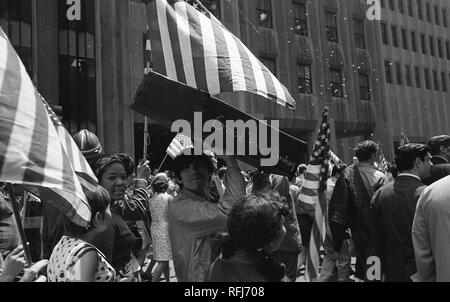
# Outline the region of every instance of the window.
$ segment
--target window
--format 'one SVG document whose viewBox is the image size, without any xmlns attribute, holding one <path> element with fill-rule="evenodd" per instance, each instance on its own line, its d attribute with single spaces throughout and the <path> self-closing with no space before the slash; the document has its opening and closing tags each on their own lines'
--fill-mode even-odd
<svg viewBox="0 0 450 302">
<path fill-rule="evenodd" d="M 408 65 L 406 65 L 405 68 L 405 72 L 406 84 L 408 87 L 412 87 L 413 86 L 412 84 L 411 67 Z"/>
<path fill-rule="evenodd" d="M 448 27 L 447 13 L 447 9 L 445 8 L 444 8 L 442 10 L 442 19 L 443 23 L 442 21 L 444 27 Z"/>
<path fill-rule="evenodd" d="M 412 50 L 415 52 L 417 52 L 417 45 L 416 36 L 416 32 L 412 31 L 414 32 L 411 32 L 411 42 Z"/>
<path fill-rule="evenodd" d="M 360 92 L 360 96 L 362 100 L 370 100 L 371 98 L 370 83 L 370 79 L 368 75 L 363 73 L 359 73 L 359 80 Z"/>
<path fill-rule="evenodd" d="M 408 12 L 409 16 L 414 17 L 413 8 L 412 0 L 407 0 Z"/>
<path fill-rule="evenodd" d="M 402 78 L 401 67 L 400 63 L 395 63 L 395 68 L 396 84 L 398 85 L 402 85 L 403 83 Z"/>
<path fill-rule="evenodd" d="M 267 57 L 261 56 L 260 59 L 261 63 L 263 63 L 275 77 L 277 76 L 276 67 L 276 59 L 271 57 Z"/>
<path fill-rule="evenodd" d="M 425 88 L 427 89 L 431 89 L 430 80 L 429 69 L 424 69 L 425 84 Z"/>
<path fill-rule="evenodd" d="M 441 72 L 441 76 L 442 90 L 445 92 L 447 92 L 447 87 L 446 74 L 445 72 Z"/>
<path fill-rule="evenodd" d="M 386 82 L 391 84 L 393 83 L 392 78 L 392 63 L 388 61 L 386 61 L 384 62 L 385 72 Z"/>
<path fill-rule="evenodd" d="M 387 27 L 385 23 L 381 23 L 381 30 L 382 40 L 383 44 L 387 45 L 389 44 L 388 39 Z"/>
<path fill-rule="evenodd" d="M 385 0 L 382 0 L 380 1 L 381 7 L 385 8 Z"/>
<path fill-rule="evenodd" d="M 220 0 L 201 0 L 201 1 L 208 11 L 211 12 L 219 21 L 221 18 L 221 9 Z"/>
<path fill-rule="evenodd" d="M 397 29 L 398 28 L 394 25 L 391 26 L 391 30 L 393 45 L 396 47 L 398 47 L 398 42 Z"/>
<path fill-rule="evenodd" d="M 306 36 L 308 36 L 308 29 L 306 11 L 306 7 L 304 3 L 299 3 L 294 1 L 293 3 L 294 13 L 294 32 L 299 35 Z"/>
<path fill-rule="evenodd" d="M 426 3 L 426 11 L 427 21 L 430 22 L 431 22 L 431 11 L 430 4 L 428 3 Z"/>
<path fill-rule="evenodd" d="M 97 129 L 96 63 L 95 48 L 95 2 L 90 0 L 81 0 L 82 17 L 81 20 L 76 22 L 68 21 L 66 16 L 67 6 L 65 1 L 58 1 L 58 19 L 59 41 L 59 89 L 60 103 L 63 108 L 63 120 L 67 129 L 73 134 L 81 129 L 87 129 L 95 133 Z"/>
<path fill-rule="evenodd" d="M 401 31 L 402 45 L 403 49 L 408 49 L 407 38 L 407 36 L 406 29 L 401 29 Z"/>
<path fill-rule="evenodd" d="M 441 39 L 437 39 L 437 42 L 438 54 L 440 58 L 443 58 L 442 44 L 442 40 Z"/>
<path fill-rule="evenodd" d="M 398 4 L 399 12 L 403 14 L 404 13 L 404 9 L 403 0 L 398 0 Z"/>
<path fill-rule="evenodd" d="M 297 64 L 297 73 L 298 85 L 299 93 L 310 94 L 312 94 L 312 80 L 311 65 L 303 64 Z"/>
<path fill-rule="evenodd" d="M 354 19 L 354 27 L 355 43 L 356 47 L 361 49 L 365 49 L 365 45 L 364 26 L 364 21 L 359 19 Z"/>
<path fill-rule="evenodd" d="M 258 0 L 257 9 L 257 21 L 258 25 L 264 27 L 268 28 L 272 28 L 273 27 L 272 20 L 272 13 L 271 0 Z"/>
<path fill-rule="evenodd" d="M 434 41 L 434 39 L 431 35 L 429 38 L 429 42 L 430 54 L 431 56 L 435 56 Z"/>
<path fill-rule="evenodd" d="M 0 25 L 5 33 L 8 37 L 15 50 L 21 59 L 29 75 L 33 80 L 33 70 L 32 41 L 32 13 L 31 0 L 0 0 Z"/>
<path fill-rule="evenodd" d="M 439 90 L 438 74 L 437 71 L 434 70 L 433 72 L 433 76 L 434 88 L 435 90 Z"/>
<path fill-rule="evenodd" d="M 394 10 L 394 4 L 393 0 L 390 0 L 388 1 L 389 7 L 391 10 Z"/>
<path fill-rule="evenodd" d="M 415 79 L 416 86 L 417 88 L 421 88 L 421 81 L 420 68 L 418 67 L 414 67 Z"/>
<path fill-rule="evenodd" d="M 426 39 L 424 34 L 422 34 L 420 35 L 421 45 L 422 53 L 425 54 L 427 54 L 426 47 Z"/>
<path fill-rule="evenodd" d="M 330 86 L 331 88 L 332 96 L 337 97 L 343 97 L 343 85 L 342 74 L 341 70 L 337 69 L 334 69 L 330 68 L 331 76 L 331 82 Z"/>
<path fill-rule="evenodd" d="M 328 41 L 336 43 L 339 43 L 339 40 L 337 28 L 337 24 L 336 13 L 334 12 L 329 11 L 325 11 L 326 19 L 326 29 L 327 37 Z"/>
<path fill-rule="evenodd" d="M 423 20 L 422 2 L 421 0 L 417 0 L 417 14 L 419 19 L 422 20 Z"/>
<path fill-rule="evenodd" d="M 450 60 L 450 42 L 448 41 L 446 41 L 446 55 L 448 60 Z"/>
<path fill-rule="evenodd" d="M 434 11 L 435 23 L 436 25 L 440 25 L 439 18 L 439 8 L 438 6 L 434 6 Z"/>
</svg>

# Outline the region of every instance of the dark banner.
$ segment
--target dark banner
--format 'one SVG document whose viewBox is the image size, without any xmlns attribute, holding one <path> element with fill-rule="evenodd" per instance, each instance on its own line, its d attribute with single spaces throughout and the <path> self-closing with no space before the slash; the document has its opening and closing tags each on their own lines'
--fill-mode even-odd
<svg viewBox="0 0 450 302">
<path fill-rule="evenodd" d="M 136 111 L 149 117 L 173 122 L 179 120 L 189 121 L 193 133 L 198 131 L 198 127 L 202 128 L 204 123 L 210 120 L 220 121 L 222 125 L 223 141 L 228 152 L 235 154 L 237 159 L 270 173 L 281 174 L 289 176 L 293 175 L 299 163 L 305 163 L 307 158 L 307 143 L 277 129 L 275 121 L 261 121 L 242 111 L 208 94 L 174 81 L 151 71 L 144 79 L 134 97 L 131 108 Z M 256 126 L 257 133 L 250 131 L 239 132 L 227 126 L 227 121 L 242 121 L 248 125 Z M 227 136 L 230 136 L 230 130 L 235 139 L 233 145 L 227 144 Z M 211 133 L 204 133 L 202 138 L 204 139 Z M 271 164 L 273 156 L 277 159 Z M 277 137 L 278 141 L 274 140 L 273 137 Z M 195 140 L 194 133 L 191 137 Z M 266 164 L 260 165 L 265 160 Z"/>
</svg>

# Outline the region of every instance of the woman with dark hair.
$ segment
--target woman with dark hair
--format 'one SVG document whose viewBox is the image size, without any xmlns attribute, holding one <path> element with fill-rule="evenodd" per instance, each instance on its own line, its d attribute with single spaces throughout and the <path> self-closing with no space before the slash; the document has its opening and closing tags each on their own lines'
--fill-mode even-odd
<svg viewBox="0 0 450 302">
<path fill-rule="evenodd" d="M 285 268 L 270 254 L 279 248 L 286 234 L 286 230 L 284 226 L 284 216 L 288 214 L 287 208 L 280 202 L 281 198 L 278 194 L 274 192 L 263 194 L 258 193 L 245 196 L 238 201 L 233 207 L 228 217 L 227 224 L 228 234 L 225 238 L 222 245 L 222 257 L 217 259 L 212 265 L 208 280 L 212 282 L 277 282 L 281 281 L 285 273 Z"/>
<path fill-rule="evenodd" d="M 151 215 L 151 235 L 153 243 L 154 253 L 153 259 L 158 263 L 153 275 L 152 282 L 159 282 L 162 274 L 164 274 L 166 282 L 170 282 L 169 267 L 169 262 L 172 258 L 171 251 L 171 247 L 169 233 L 169 228 L 168 215 L 169 203 L 174 199 L 166 192 L 169 180 L 166 174 L 160 173 L 153 178 L 152 187 L 155 194 L 149 202 L 149 206 Z"/>
<path fill-rule="evenodd" d="M 94 238 L 99 234 L 103 232 L 110 226 L 111 218 L 111 214 L 110 207 L 111 199 L 108 192 L 103 188 L 99 186 L 93 191 L 86 194 L 87 200 L 91 209 L 91 219 L 89 227 L 85 228 L 74 224 L 66 218 L 65 223 L 65 234 L 54 248 L 49 260 L 47 270 L 47 277 L 49 282 L 111 282 L 115 281 L 116 273 L 114 269 L 108 262 L 103 253 L 96 247 Z"/>
<path fill-rule="evenodd" d="M 99 249 L 103 251 L 110 261 L 112 265 L 118 274 L 125 278 L 131 278 L 132 274 L 139 269 L 130 268 L 132 257 L 132 252 L 136 245 L 136 238 L 124 219 L 132 209 L 142 207 L 142 205 L 134 204 L 134 208 L 129 207 L 125 210 L 119 206 L 121 202 L 125 200 L 126 184 L 127 175 L 125 167 L 121 158 L 114 155 L 105 156 L 96 162 L 94 171 L 99 181 L 99 184 L 109 192 L 112 201 L 111 214 L 111 225 L 107 230 L 97 235 L 94 240 L 98 245 Z"/>
</svg>

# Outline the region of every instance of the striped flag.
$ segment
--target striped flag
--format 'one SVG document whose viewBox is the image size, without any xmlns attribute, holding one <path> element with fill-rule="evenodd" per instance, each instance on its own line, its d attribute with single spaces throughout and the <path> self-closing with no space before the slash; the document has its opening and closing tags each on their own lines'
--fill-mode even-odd
<svg viewBox="0 0 450 302">
<path fill-rule="evenodd" d="M 61 211 L 75 223 L 81 226 L 88 226 L 91 216 L 91 212 L 85 196 L 85 190 L 89 190 L 97 185 L 97 180 L 90 167 L 74 142 L 50 107 L 37 92 L 20 59 L 2 29 L 0 27 L 0 181 L 29 186 L 36 188 L 42 201 L 50 203 Z"/>
<path fill-rule="evenodd" d="M 172 159 L 174 159 L 179 155 L 180 155 L 182 151 L 188 148 L 192 148 L 194 147 L 191 139 L 188 137 L 184 135 L 179 133 L 175 137 L 167 149 L 167 154 L 169 154 L 170 155 Z"/>
<path fill-rule="evenodd" d="M 408 144 L 410 143 L 405 130 L 403 130 L 401 134 L 400 145 L 401 146 L 406 145 L 404 144 Z"/>
<path fill-rule="evenodd" d="M 311 158 L 306 171 L 299 199 L 298 205 L 310 210 L 310 214 L 314 213 L 314 221 L 311 233 L 309 248 L 309 255 L 306 266 L 306 276 L 309 281 L 316 281 L 319 274 L 320 256 L 320 249 L 323 244 L 326 232 L 325 219 L 327 205 L 326 196 L 330 151 L 329 145 L 330 139 L 330 128 L 328 120 L 328 109 L 326 106 L 322 116 L 322 121 L 320 126 Z"/>
<path fill-rule="evenodd" d="M 388 163 L 384 155 L 380 142 L 378 142 L 379 147 L 380 145 L 380 150 L 379 165 L 378 169 L 385 174 L 387 173 L 388 169 Z"/>
<path fill-rule="evenodd" d="M 269 70 L 250 51 L 242 42 L 229 31 L 213 16 L 206 12 L 201 12 L 186 2 L 179 0 L 155 0 L 148 5 L 148 18 L 154 63 L 154 71 L 174 80 L 213 95 L 228 92 L 245 91 L 262 96 L 276 102 L 281 105 L 295 108 L 295 102 L 289 92 Z"/>
</svg>

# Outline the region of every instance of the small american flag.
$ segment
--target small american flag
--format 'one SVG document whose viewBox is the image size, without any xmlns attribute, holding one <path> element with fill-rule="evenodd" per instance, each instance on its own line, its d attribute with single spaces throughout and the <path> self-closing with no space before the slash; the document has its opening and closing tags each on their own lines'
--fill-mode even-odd
<svg viewBox="0 0 450 302">
<path fill-rule="evenodd" d="M 84 193 L 97 185 L 97 179 L 72 138 L 62 125 L 60 121 L 45 101 L 37 92 L 23 64 L 2 29 L 0 27 L 0 181 L 29 186 L 36 188 L 42 201 L 52 204 L 78 225 L 86 227 L 90 223 L 91 212 Z"/>
<path fill-rule="evenodd" d="M 171 156 L 172 159 L 174 159 L 183 152 L 183 150 L 187 149 L 188 148 L 193 148 L 193 144 L 191 139 L 188 137 L 184 135 L 179 133 L 175 137 L 167 149 L 167 153 Z"/>
<path fill-rule="evenodd" d="M 311 281 L 315 281 L 319 275 L 320 255 L 320 251 L 326 234 L 325 221 L 327 206 L 326 201 L 326 193 L 330 154 L 330 149 L 329 145 L 330 139 L 330 126 L 328 120 L 328 108 L 325 106 L 322 117 L 322 121 L 318 133 L 311 158 L 307 168 L 297 206 L 302 208 L 298 212 L 305 212 L 305 209 L 309 209 L 310 214 L 314 214 L 314 221 L 311 234 L 309 246 L 309 255 L 306 266 L 306 277 Z"/>
</svg>

